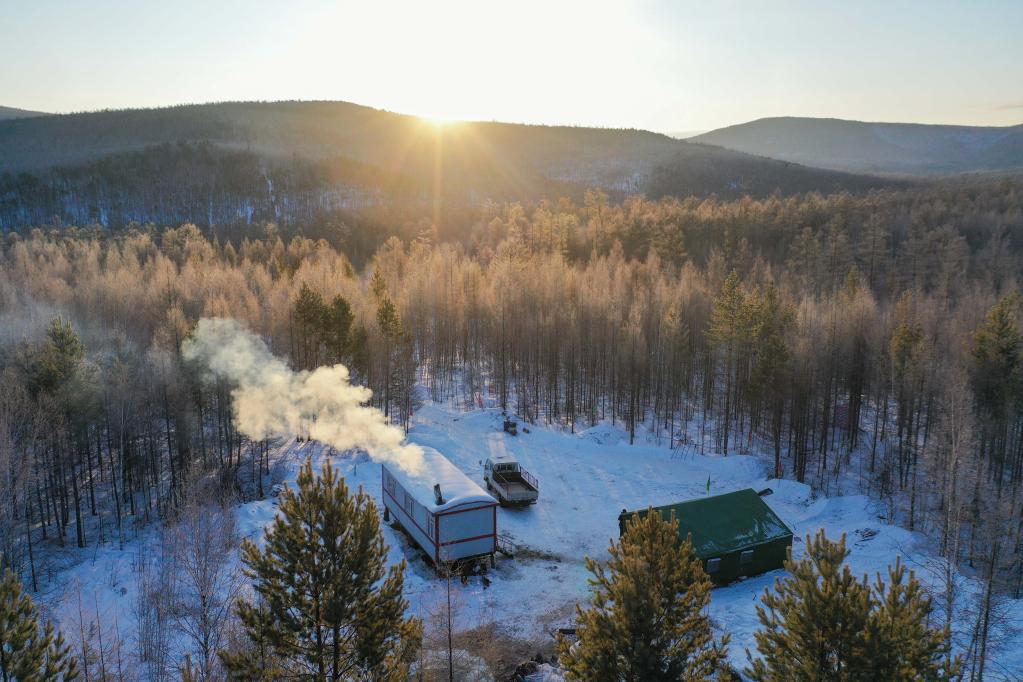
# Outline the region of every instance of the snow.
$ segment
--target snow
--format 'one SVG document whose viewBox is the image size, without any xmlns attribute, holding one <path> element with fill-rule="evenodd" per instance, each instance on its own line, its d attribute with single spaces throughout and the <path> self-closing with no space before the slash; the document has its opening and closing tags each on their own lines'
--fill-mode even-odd
<svg viewBox="0 0 1023 682">
<path fill-rule="evenodd" d="M 486 496 L 479 486 L 486 457 L 513 456 L 540 481 L 540 498 L 536 504 L 522 509 L 498 508 L 497 527 L 502 546 L 513 547 L 513 558 L 498 556 L 497 567 L 489 572 L 490 585 L 475 577 L 465 585 L 451 581 L 458 610 L 455 624 L 464 630 L 494 621 L 503 635 L 549 645 L 554 629 L 572 624 L 576 602 L 586 603 L 589 593 L 584 558 L 606 559 L 608 544 L 618 536 L 618 512 L 749 488 L 775 491 L 764 500 L 795 534 L 793 553 L 801 557 L 805 536 L 823 528 L 831 539 L 846 534 L 851 553 L 848 562 L 856 574 L 884 574 L 898 556 L 937 592 L 940 588 L 937 554 L 927 538 L 887 522 L 882 507 L 862 494 L 817 499 L 806 484 L 766 478 L 769 460 L 747 455 L 682 454 L 655 443 L 638 442 L 630 447 L 626 432 L 606 422 L 575 434 L 534 424 L 513 437 L 502 430 L 504 416 L 496 409 L 459 410 L 429 402 L 415 415 L 408 439 L 428 452 L 449 504 L 466 496 Z M 70 585 L 77 579 L 90 590 L 85 603 L 117 615 L 123 629 L 131 629 L 137 582 L 131 566 L 141 550 L 137 543 L 122 550 L 106 546 L 87 552 L 89 558 L 54 578 L 62 593 L 51 594 L 50 605 L 60 622 L 76 623 L 78 604 Z M 761 594 L 786 572 L 779 570 L 714 589 L 709 612 L 719 632 L 731 634 L 730 660 L 741 671 L 748 663 L 746 649 L 755 650 L 756 608 Z M 363 454 L 336 453 L 316 443 L 289 441 L 280 447 L 285 482 L 293 487 L 300 465 L 309 458 L 317 469 L 330 459 L 352 488 L 361 487 L 381 505 L 380 466 Z M 445 584 L 418 548 L 398 530 L 382 523 L 391 563 L 407 560 L 406 592 L 411 612 L 425 618 L 436 611 Z M 239 505 L 236 520 L 241 534 L 258 541 L 276 513 L 275 499 L 266 499 Z M 1008 633 L 1009 639 L 997 654 L 994 679 L 1017 679 L 1023 675 L 1023 635 Z M 971 621 L 966 610 L 956 616 L 956 647 L 966 647 Z M 962 575 L 961 610 L 966 608 L 980 584 Z M 1023 623 L 1023 601 L 1008 603 L 1007 622 Z M 432 503 L 432 483 L 416 488 Z M 556 672 L 546 667 L 536 679 L 557 679 Z"/>
<path fill-rule="evenodd" d="M 518 463 L 515 457 L 506 451 L 490 456 L 489 459 L 493 464 L 516 464 Z"/>
<path fill-rule="evenodd" d="M 423 468 L 419 473 L 411 474 L 399 466 L 391 466 L 383 465 L 403 489 L 430 512 L 435 514 L 468 503 L 496 504 L 496 500 L 488 494 L 436 449 L 429 447 L 421 447 L 423 458 Z M 444 503 L 437 504 L 433 487 L 439 483 Z"/>
</svg>

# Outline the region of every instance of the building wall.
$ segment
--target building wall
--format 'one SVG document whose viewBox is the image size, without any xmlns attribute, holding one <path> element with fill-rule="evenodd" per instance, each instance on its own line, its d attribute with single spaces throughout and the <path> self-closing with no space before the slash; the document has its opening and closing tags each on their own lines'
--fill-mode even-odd
<svg viewBox="0 0 1023 682">
<path fill-rule="evenodd" d="M 489 554 L 495 552 L 496 542 L 495 504 L 463 510 L 458 509 L 438 515 L 440 531 L 440 552 L 442 561 Z"/>
<path fill-rule="evenodd" d="M 751 576 L 782 568 L 787 557 L 787 551 L 793 542 L 790 536 L 747 548 L 753 551 L 752 559 L 747 563 L 742 563 L 742 550 L 731 551 L 724 554 L 706 558 L 701 561 L 707 571 L 709 561 L 714 558 L 721 558 L 717 571 L 711 573 L 708 569 L 708 574 L 715 584 L 724 584 L 745 576 Z"/>
</svg>

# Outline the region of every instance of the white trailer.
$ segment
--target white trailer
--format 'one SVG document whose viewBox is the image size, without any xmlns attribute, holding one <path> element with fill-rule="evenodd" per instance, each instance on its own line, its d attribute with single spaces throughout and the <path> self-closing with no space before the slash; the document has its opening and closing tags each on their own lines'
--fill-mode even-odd
<svg viewBox="0 0 1023 682">
<path fill-rule="evenodd" d="M 492 563 L 497 549 L 496 512 L 498 502 L 465 475 L 436 449 L 424 447 L 423 470 L 417 475 L 411 474 L 394 464 L 382 464 L 382 495 L 387 515 L 394 517 L 409 535 L 430 557 L 436 565 L 490 556 Z"/>
</svg>

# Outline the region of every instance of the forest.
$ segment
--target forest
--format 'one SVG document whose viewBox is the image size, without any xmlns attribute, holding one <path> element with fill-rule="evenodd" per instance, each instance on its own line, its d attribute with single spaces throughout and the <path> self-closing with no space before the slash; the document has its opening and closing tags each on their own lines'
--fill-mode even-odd
<svg viewBox="0 0 1023 682">
<path fill-rule="evenodd" d="M 883 502 L 892 521 L 930 537 L 940 554 L 984 581 L 986 617 L 980 617 L 969 655 L 981 658 L 999 600 L 1023 597 L 1023 302 L 1018 290 L 1023 248 L 1023 182 L 979 177 L 851 193 L 771 195 L 760 198 L 620 198 L 593 189 L 556 200 L 470 203 L 445 213 L 307 215 L 285 226 L 266 221 L 230 228 L 137 221 L 114 231 L 87 223 L 10 228 L 0 238 L 0 558 L 34 590 L 57 565 L 61 549 L 128 542 L 154 523 L 184 519 L 201 495 L 231 502 L 265 496 L 264 476 L 272 467 L 270 443 L 243 438 L 232 421 L 231 386 L 209 380 L 181 351 L 200 317 L 239 319 L 300 370 L 343 362 L 393 423 L 406 427 L 418 407 L 416 387 L 469 404 L 486 394 L 523 419 L 575 431 L 608 419 L 636 434 L 653 434 L 674 449 L 711 447 L 725 456 L 767 447 L 778 476 L 810 484 L 824 495 L 850 477 L 862 491 Z"/>
<path fill-rule="evenodd" d="M 231 102 L 140 110 L 113 110 L 0 121 L 0 231 L 53 223 L 123 229 L 135 222 L 174 226 L 191 222 L 209 231 L 271 223 L 309 235 L 315 227 L 371 220 L 374 232 L 390 232 L 405 219 L 415 220 L 426 214 L 437 224 L 472 224 L 464 215 L 486 200 L 535 202 L 565 196 L 581 203 L 586 188 L 601 187 L 616 201 L 641 192 L 652 198 L 716 196 L 729 199 L 812 192 L 838 193 L 907 186 L 907 180 L 824 170 L 672 138 L 643 130 L 469 122 L 438 126 L 422 119 L 344 102 Z"/>
</svg>

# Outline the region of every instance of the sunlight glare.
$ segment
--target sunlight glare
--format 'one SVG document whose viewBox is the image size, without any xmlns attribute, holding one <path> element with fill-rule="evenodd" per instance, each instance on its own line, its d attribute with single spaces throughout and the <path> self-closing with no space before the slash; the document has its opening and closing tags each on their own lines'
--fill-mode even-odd
<svg viewBox="0 0 1023 682">
<path fill-rule="evenodd" d="M 422 114 L 417 116 L 421 121 L 435 128 L 444 128 L 458 122 L 456 119 L 447 116 L 428 114 Z"/>
</svg>

